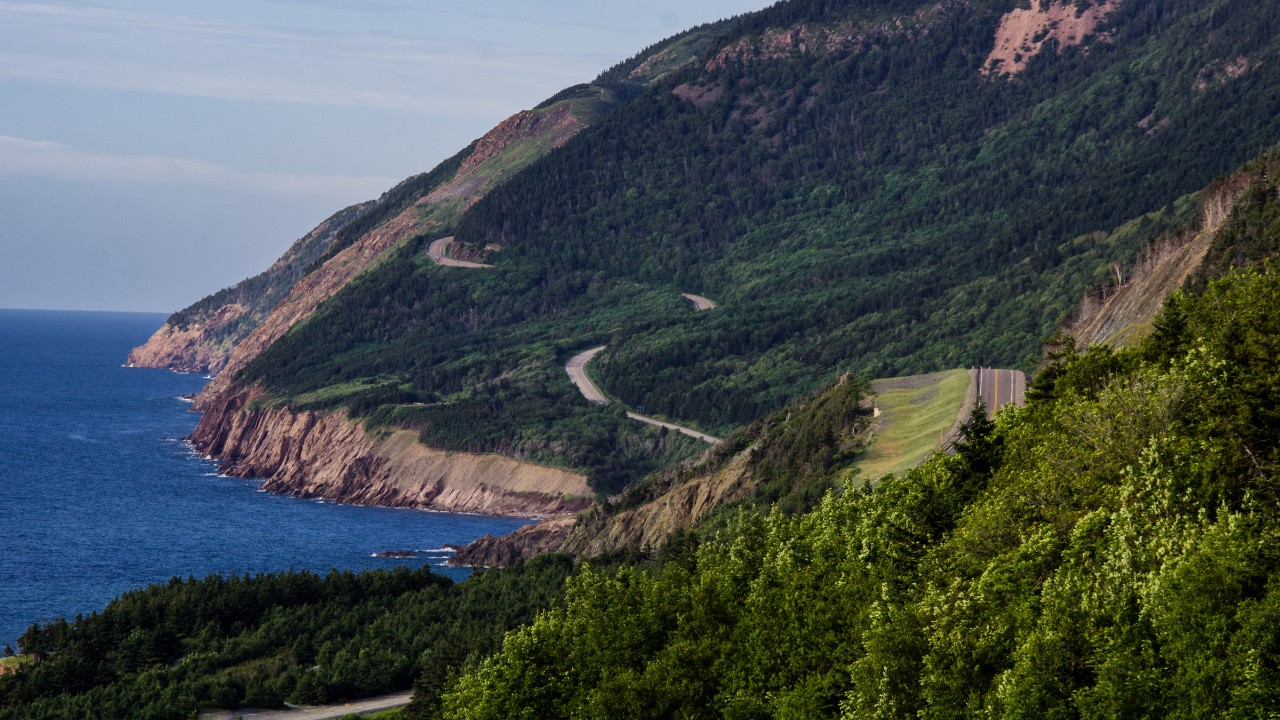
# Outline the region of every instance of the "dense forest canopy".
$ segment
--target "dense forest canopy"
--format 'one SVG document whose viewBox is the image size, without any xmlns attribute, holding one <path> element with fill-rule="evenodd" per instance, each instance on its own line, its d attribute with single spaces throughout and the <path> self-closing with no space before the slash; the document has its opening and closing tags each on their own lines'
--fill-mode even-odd
<svg viewBox="0 0 1280 720">
<path fill-rule="evenodd" d="M 1209 285 L 1203 297 L 1175 296 L 1147 341 L 1130 351 L 1068 349 L 1036 381 L 1027 407 L 1002 411 L 993 424 L 977 416 L 954 456 L 940 455 L 904 476 L 830 493 L 815 511 L 802 515 L 742 510 L 716 528 L 682 539 L 682 552 L 650 568 L 588 569 L 570 581 L 566 602 L 506 637 L 502 651 L 462 677 L 443 699 L 443 718 L 896 717 L 1265 717 L 1280 704 L 1280 413 L 1280 264 L 1270 261 Z"/>
</svg>

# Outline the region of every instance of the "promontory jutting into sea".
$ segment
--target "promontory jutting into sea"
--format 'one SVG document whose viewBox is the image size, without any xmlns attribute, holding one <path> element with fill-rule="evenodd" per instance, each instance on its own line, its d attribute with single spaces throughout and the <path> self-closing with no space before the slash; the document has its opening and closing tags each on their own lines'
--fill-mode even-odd
<svg viewBox="0 0 1280 720">
<path fill-rule="evenodd" d="M 260 482 L 219 475 L 217 463 L 200 455 L 184 440 L 196 424 L 187 397 L 207 382 L 199 375 L 122 368 L 121 357 L 165 319 L 163 315 L 0 310 L 0 377 L 0 457 L 4 458 L 4 483 L 0 485 L 0 526 L 4 527 L 5 562 L 0 563 L 0 644 L 14 645 L 27 627 L 40 619 L 97 612 L 114 596 L 148 583 L 213 573 L 257 573 L 295 569 L 319 572 L 429 565 L 458 579 L 470 571 L 443 567 L 453 551 L 443 545 L 462 543 L 488 533 L 503 535 L 528 521 L 512 518 L 409 512 L 294 499 L 255 491 Z M 377 558 L 373 555 L 409 550 L 408 558 Z"/>
</svg>

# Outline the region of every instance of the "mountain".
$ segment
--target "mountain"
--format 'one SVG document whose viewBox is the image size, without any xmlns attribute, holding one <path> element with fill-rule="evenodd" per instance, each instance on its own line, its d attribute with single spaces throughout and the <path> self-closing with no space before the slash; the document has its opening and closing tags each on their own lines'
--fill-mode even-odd
<svg viewBox="0 0 1280 720">
<path fill-rule="evenodd" d="M 697 462 L 651 476 L 573 518 L 546 519 L 501 537 L 486 536 L 461 549 L 449 561 L 457 565 L 506 566 L 546 553 L 564 552 L 582 560 L 626 551 L 654 552 L 680 535 L 712 523 L 729 508 L 745 506 L 768 507 L 792 513 L 811 509 L 826 491 L 839 487 L 869 484 L 881 478 L 863 473 L 861 461 L 873 442 L 870 388 L 847 377 L 732 435 Z M 1131 267 L 1113 266 L 1114 282 L 1086 293 L 1048 349 L 1062 357 L 1091 346 L 1123 346 L 1146 342 L 1167 299 L 1184 288 L 1195 292 L 1234 269 L 1252 266 L 1280 254 L 1278 229 L 1280 149 L 1273 149 L 1233 173 L 1217 178 L 1193 197 L 1200 210 L 1198 220 L 1156 238 Z M 1110 234 L 1113 243 L 1150 221 L 1145 216 L 1123 224 Z"/>
<path fill-rule="evenodd" d="M 268 314 L 294 290 L 298 282 L 374 231 L 391 232 L 400 240 L 406 225 L 416 232 L 447 222 L 510 174 L 564 142 L 617 102 L 612 92 L 632 93 L 688 62 L 706 46 L 714 25 L 695 28 L 647 49 L 644 59 L 623 63 L 608 72 L 615 78 L 610 90 L 595 85 L 578 85 L 565 90 L 533 110 L 517 113 L 431 172 L 407 179 L 375 201 L 357 204 L 336 213 L 294 244 L 267 271 L 211 295 L 172 315 L 147 343 L 130 352 L 129 365 L 218 374 L 226 365 L 231 351 L 267 319 Z M 366 267 L 361 262 L 352 274 L 325 291 L 324 298 Z M 314 311 L 313 307 L 285 322 L 290 327 Z M 384 246 L 365 254 L 380 255 Z M 337 264 L 350 265 L 351 257 Z"/>
<path fill-rule="evenodd" d="M 267 424 L 314 412 L 375 434 L 413 433 L 428 448 L 580 473 L 593 493 L 613 495 L 647 474 L 697 457 L 702 445 L 631 421 L 626 406 L 721 436 L 776 412 L 846 373 L 880 377 L 976 365 L 1018 365 L 1034 355 L 1080 297 L 1166 232 L 1186 226 L 1197 213 L 1191 194 L 1280 140 L 1280 48 L 1271 5 L 1229 0 L 1035 2 L 1029 9 L 1011 0 L 794 1 L 673 38 L 531 112 L 572 114 L 576 130 L 503 146 L 505 156 L 466 164 L 484 140 L 435 172 L 441 187 L 472 187 L 461 176 L 487 166 L 496 172 L 463 202 L 434 188 L 304 278 L 236 353 L 199 402 L 207 411 L 197 436 L 249 472 L 273 470 Z M 294 465 L 345 483 L 287 486 L 296 493 L 335 493 L 365 483 L 367 465 L 397 474 L 388 453 L 345 454 L 318 441 Z M 562 368 L 571 355 L 605 344 L 589 371 L 615 403 L 603 407 L 582 401 Z M 430 258 L 432 243 L 447 236 L 451 253 L 491 268 L 443 267 Z M 713 299 L 717 308 L 701 312 L 680 297 L 687 292 Z M 1127 232 L 1110 232 L 1136 216 L 1143 218 Z M 517 484 L 513 492 L 539 493 L 535 485 Z M 264 428 L 250 437 L 234 429 Z"/>
<path fill-rule="evenodd" d="M 345 273 L 296 314 L 250 343 L 245 362 L 234 361 L 201 400 L 205 407 L 244 406 L 243 393 L 265 391 L 275 406 L 360 418 L 368 427 L 411 430 L 425 446 L 556 466 L 583 474 L 596 492 L 614 493 L 651 471 L 694 456 L 699 446 L 631 423 L 621 404 L 720 435 L 760 419 L 848 371 L 882 377 L 973 365 L 1013 365 L 1033 355 L 1082 294 L 1168 229 L 1182 227 L 1195 211 L 1183 198 L 1280 139 L 1274 20 L 1256 5 L 1224 0 L 1214 3 L 1091 3 L 1019 9 L 1012 3 L 790 3 L 708 28 L 654 50 L 543 107 L 607 96 L 609 101 L 581 131 L 446 217 L 406 229 L 355 282 Z M 595 345 L 608 345 L 590 370 L 617 404 L 601 407 L 582 402 L 561 368 L 570 355 Z M 639 86 L 627 79 L 695 38 L 704 45 L 693 60 Z M 459 257 L 484 260 L 489 269 L 445 268 L 428 259 L 429 243 L 449 235 Z M 1029 49 L 1012 65 L 1000 55 L 1020 31 Z M 200 437 L 225 435 L 228 415 L 211 413 Z M 680 296 L 689 291 L 718 302 L 717 310 L 697 311 Z M 1138 214 L 1145 218 L 1135 233 L 1107 233 Z"/>
<path fill-rule="evenodd" d="M 98 614 L 33 626 L 0 682 L 0 718 L 189 717 L 203 709 L 335 702 L 415 686 L 405 718 L 616 717 L 1268 717 L 1280 703 L 1280 248 L 1280 185 L 1277 181 L 1280 17 L 1274 2 L 796 0 L 671 40 L 513 120 L 495 143 L 479 142 L 365 212 L 243 342 L 202 398 L 197 444 L 284 491 L 412 505 L 469 502 L 488 511 L 564 513 L 517 543 L 483 548 L 515 560 L 535 546 L 590 555 L 579 565 L 557 554 L 483 572 L 455 586 L 424 572 L 181 579 L 126 595 Z M 853 473 L 870 440 L 866 377 L 1022 359 L 1042 355 L 1024 407 L 972 416 L 955 451 L 870 483 Z M 589 403 L 567 378 L 567 360 L 604 345 L 585 371 L 614 402 Z M 560 105 L 590 117 L 553 149 L 534 128 Z M 725 438 L 717 445 L 632 420 L 635 406 Z M 500 157 L 514 162 L 467 194 L 459 189 Z"/>
<path fill-rule="evenodd" d="M 564 555 L 545 556 L 502 570 L 485 570 L 457 586 L 427 570 L 179 579 L 128 593 L 95 614 L 34 625 L 0 675 L 0 719 L 31 720 L 75 717 L 188 718 L 205 709 L 335 703 L 414 686 L 405 720 L 600 717 L 1266 717 L 1280 702 L 1280 486 L 1276 481 L 1280 453 L 1280 186 L 1273 174 L 1278 152 L 1211 186 L 1235 195 L 1202 263 L 1141 335 L 1119 350 L 1102 343 L 1082 351 L 1063 339 L 1037 374 L 1024 407 L 974 417 L 955 451 L 873 484 L 840 483 L 865 442 L 864 384 L 850 377 L 731 437 L 705 463 L 634 486 L 613 519 L 724 470 L 749 480 L 737 506 L 716 509 L 646 553 L 615 551 L 576 566 Z M 1219 192 L 1200 194 L 1211 219 Z"/>
</svg>

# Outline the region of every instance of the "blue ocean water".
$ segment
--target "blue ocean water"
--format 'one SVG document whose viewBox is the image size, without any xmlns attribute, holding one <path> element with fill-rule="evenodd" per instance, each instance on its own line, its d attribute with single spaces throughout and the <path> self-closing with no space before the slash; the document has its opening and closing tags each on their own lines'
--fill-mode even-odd
<svg viewBox="0 0 1280 720">
<path fill-rule="evenodd" d="M 444 562 L 445 552 L 422 553 L 415 559 L 382 559 L 370 557 L 381 550 L 436 550 L 446 543 L 464 543 L 486 534 L 506 534 L 528 521 L 518 519 L 348 506 L 289 498 L 257 491 L 258 482 L 217 476 L 215 463 L 202 459 L 181 439 L 193 430 L 199 418 L 180 397 L 200 390 L 203 377 L 121 367 L 130 348 L 143 342 L 165 319 L 155 314 L 0 310 L 0 643 L 12 643 L 33 621 L 94 611 L 125 590 L 179 576 L 299 569 L 358 569 Z M 441 571 L 460 579 L 470 571 L 441 567 Z"/>
</svg>

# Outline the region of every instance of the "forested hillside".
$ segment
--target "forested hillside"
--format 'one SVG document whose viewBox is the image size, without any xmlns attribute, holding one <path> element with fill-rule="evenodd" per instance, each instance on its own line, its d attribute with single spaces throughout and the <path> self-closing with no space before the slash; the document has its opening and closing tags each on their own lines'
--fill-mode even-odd
<svg viewBox="0 0 1280 720">
<path fill-rule="evenodd" d="M 627 100 L 559 149 L 520 172 L 467 210 L 450 230 L 465 249 L 490 248 L 491 270 L 440 268 L 426 258 L 427 235 L 403 246 L 396 257 L 345 289 L 315 317 L 269 349 L 239 377 L 298 407 L 345 407 L 374 421 L 415 429 L 429 446 L 510 454 L 587 470 L 599 489 L 613 490 L 682 454 L 643 457 L 657 440 L 624 420 L 617 405 L 601 409 L 578 400 L 560 365 L 581 348 L 609 345 L 592 367 L 602 387 L 621 403 L 721 434 L 767 415 L 847 371 L 878 377 L 970 365 L 1017 365 L 1031 356 L 1086 289 L 1100 284 L 1112 262 L 1128 262 L 1151 239 L 1190 220 L 1196 206 L 1185 197 L 1280 139 L 1280 43 L 1273 3 L 1171 0 L 1078 3 L 1100 23 L 1072 42 L 1051 39 L 1014 75 L 991 71 L 991 56 L 1012 0 L 788 3 L 722 26 L 698 61 L 664 76 L 642 92 L 633 84 L 615 94 Z M 678 293 L 696 292 L 720 303 L 716 311 L 694 312 Z M 623 66 L 596 80 L 601 88 L 634 71 Z M 1134 232 L 1107 233 L 1141 215 Z M 640 453 L 617 463 L 619 447 Z"/>
<path fill-rule="evenodd" d="M 839 484 L 865 424 L 861 382 L 846 380 L 731 439 L 710 465 L 745 452 L 759 483 L 747 502 L 721 510 L 653 553 L 596 558 L 575 569 L 566 557 L 550 556 L 454 585 L 425 571 L 318 577 L 304 573 L 182 581 L 129 593 L 96 615 L 35 626 L 21 637 L 22 664 L 0 679 L 0 718 L 180 718 L 197 708 L 340 700 L 416 684 L 408 719 L 556 717 L 1264 717 L 1280 703 L 1280 262 L 1267 248 L 1280 236 L 1280 201 L 1269 155 L 1244 170 L 1249 179 L 1216 239 L 1215 253 L 1237 261 L 1207 265 L 1204 277 L 1170 299 L 1148 338 L 1126 349 L 1063 347 L 1048 358 L 1029 389 L 1027 406 L 972 420 L 955 455 L 937 455 L 916 470 L 872 484 Z M 621 503 L 628 508 L 682 480 L 668 475 L 637 486 Z"/>
<path fill-rule="evenodd" d="M 1202 296 L 1175 295 L 1147 340 L 1131 350 L 1068 350 L 1036 378 L 1027 407 L 1002 411 L 993 425 L 977 416 L 955 456 L 940 455 L 903 476 L 831 494 L 810 514 L 743 510 L 719 525 L 687 537 L 656 566 L 584 572 L 570 581 L 565 603 L 507 637 L 502 651 L 462 677 L 444 698 L 442 718 L 896 717 L 953 718 L 1268 717 L 1280 704 L 1280 491 L 1276 481 L 1280 439 L 1280 265 L 1272 260 L 1211 283 Z"/>
<path fill-rule="evenodd" d="M 419 693 L 423 701 L 435 698 L 446 675 L 472 654 L 491 654 L 506 630 L 519 626 L 563 595 L 564 580 L 573 570 L 567 559 L 549 557 L 514 570 L 484 574 L 459 585 L 426 569 L 316 575 L 306 572 L 180 580 L 125 594 L 94 615 L 32 626 L 20 639 L 20 650 L 33 660 L 22 674 L 0 676 L 0 718 L 7 720 L 129 719 L 166 720 L 188 718 L 200 708 L 282 707 L 283 703 L 324 704 L 407 688 L 420 676 Z"/>
</svg>

